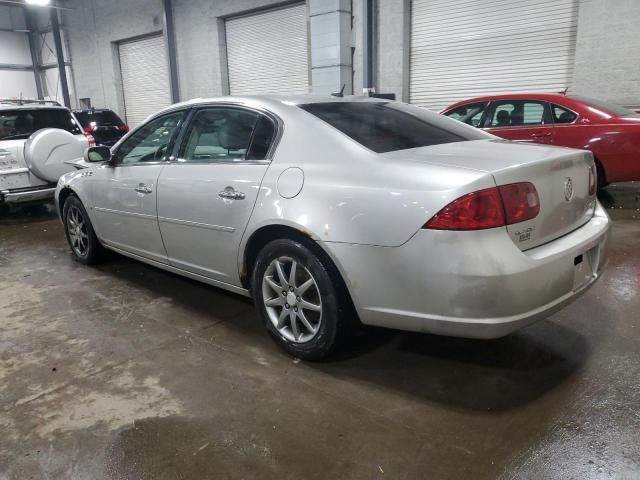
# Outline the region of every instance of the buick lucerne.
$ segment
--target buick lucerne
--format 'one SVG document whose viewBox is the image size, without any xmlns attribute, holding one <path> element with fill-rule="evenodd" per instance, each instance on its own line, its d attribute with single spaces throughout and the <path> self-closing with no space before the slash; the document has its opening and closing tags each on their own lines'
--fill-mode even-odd
<svg viewBox="0 0 640 480">
<path fill-rule="evenodd" d="M 64 175 L 57 184 L 56 201 L 73 256 L 83 264 L 98 262 L 106 248 L 167 270 L 254 298 L 268 332 L 289 353 L 305 360 L 324 357 L 344 338 L 353 322 L 435 334 L 480 338 L 499 338 L 550 314 L 573 300 L 596 281 L 605 263 L 610 220 L 596 198 L 597 175 L 591 151 L 506 141 L 468 125 L 418 107 L 384 100 L 352 97 L 299 96 L 295 97 L 232 97 L 193 100 L 164 109 L 124 136 L 114 147 L 90 147 L 85 155 L 90 167 Z"/>
</svg>

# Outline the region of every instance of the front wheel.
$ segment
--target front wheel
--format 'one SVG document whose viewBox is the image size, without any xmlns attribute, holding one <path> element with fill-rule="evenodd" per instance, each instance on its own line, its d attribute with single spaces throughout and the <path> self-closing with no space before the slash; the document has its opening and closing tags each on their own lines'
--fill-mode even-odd
<svg viewBox="0 0 640 480">
<path fill-rule="evenodd" d="M 81 201 L 74 194 L 65 201 L 63 209 L 63 218 L 66 237 L 74 257 L 79 262 L 88 265 L 98 263 L 103 257 L 104 253 L 104 249 L 97 238 L 87 213 Z"/>
<path fill-rule="evenodd" d="M 297 241 L 285 239 L 279 239 L 271 242 L 265 246 L 258 256 L 252 279 L 252 293 L 258 309 L 262 315 L 267 330 L 280 346 L 290 354 L 304 360 L 317 360 L 328 355 L 335 347 L 345 332 L 346 326 L 342 314 L 340 295 L 329 269 L 318 256 L 305 245 Z"/>
</svg>

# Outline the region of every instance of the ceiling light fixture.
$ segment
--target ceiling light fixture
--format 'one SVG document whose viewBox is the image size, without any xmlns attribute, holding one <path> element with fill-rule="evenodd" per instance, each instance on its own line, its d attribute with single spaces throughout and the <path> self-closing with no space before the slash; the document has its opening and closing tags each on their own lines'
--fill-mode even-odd
<svg viewBox="0 0 640 480">
<path fill-rule="evenodd" d="M 45 6 L 50 4 L 50 0 L 25 0 L 25 3 L 29 5 L 40 6 Z"/>
</svg>

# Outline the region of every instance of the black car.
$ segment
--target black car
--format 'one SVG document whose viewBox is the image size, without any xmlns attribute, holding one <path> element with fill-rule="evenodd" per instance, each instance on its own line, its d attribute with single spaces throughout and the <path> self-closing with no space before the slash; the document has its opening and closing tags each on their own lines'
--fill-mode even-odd
<svg viewBox="0 0 640 480">
<path fill-rule="evenodd" d="M 125 134 L 129 131 L 128 127 L 120 118 L 116 113 L 109 109 L 92 109 L 90 110 L 80 110 L 74 111 L 75 116 L 82 126 L 85 133 L 93 136 L 97 145 L 112 146 Z"/>
</svg>

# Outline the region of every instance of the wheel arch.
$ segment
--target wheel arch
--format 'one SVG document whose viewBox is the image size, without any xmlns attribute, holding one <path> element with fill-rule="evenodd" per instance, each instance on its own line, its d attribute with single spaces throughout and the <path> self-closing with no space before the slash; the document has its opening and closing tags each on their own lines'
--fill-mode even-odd
<svg viewBox="0 0 640 480">
<path fill-rule="evenodd" d="M 72 195 L 77 195 L 75 191 L 71 188 L 65 185 L 60 191 L 58 195 L 56 206 L 58 210 L 61 220 L 62 217 L 64 205 L 68 198 Z"/>
<path fill-rule="evenodd" d="M 244 287 L 251 291 L 251 277 L 257 256 L 263 247 L 272 240 L 281 239 L 288 239 L 301 242 L 322 259 L 327 264 L 334 279 L 338 284 L 339 288 L 346 293 L 345 297 L 354 311 L 356 311 L 347 277 L 340 263 L 328 248 L 315 239 L 313 235 L 308 232 L 290 225 L 278 224 L 269 224 L 261 227 L 252 232 L 244 245 L 240 265 L 240 278 Z"/>
</svg>

